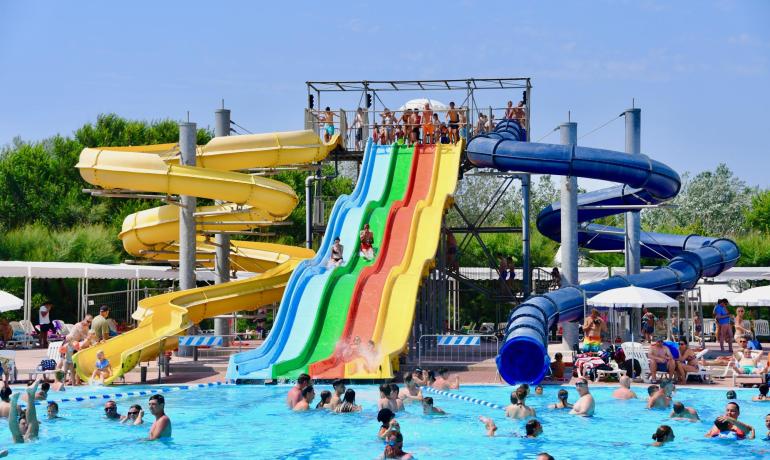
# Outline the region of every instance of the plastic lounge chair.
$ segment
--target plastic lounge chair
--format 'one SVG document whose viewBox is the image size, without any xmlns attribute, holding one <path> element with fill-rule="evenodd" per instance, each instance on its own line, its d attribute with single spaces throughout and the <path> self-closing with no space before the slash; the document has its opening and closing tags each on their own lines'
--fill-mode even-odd
<svg viewBox="0 0 770 460">
<path fill-rule="evenodd" d="M 770 325 L 767 320 L 755 320 L 753 325 L 754 329 L 755 337 L 770 337 Z"/>
<path fill-rule="evenodd" d="M 491 334 L 495 331 L 495 327 L 494 323 L 490 322 L 486 322 L 481 324 L 479 328 L 478 332 L 482 334 Z"/>
<path fill-rule="evenodd" d="M 5 344 L 8 346 L 20 346 L 26 348 L 30 348 L 34 343 L 34 337 L 28 334 L 24 329 L 19 322 L 12 321 L 9 323 L 13 332 L 12 339 Z"/>
<path fill-rule="evenodd" d="M 651 379 L 657 379 L 658 376 L 651 376 L 651 371 L 649 365 L 649 358 L 647 352 L 642 344 L 634 342 L 626 342 L 620 345 L 624 352 L 626 359 L 634 359 L 639 362 L 641 370 L 641 374 L 640 376 L 644 382 L 649 383 Z M 659 370 L 658 374 L 665 374 L 668 372 L 660 372 Z"/>
<path fill-rule="evenodd" d="M 698 377 L 705 383 L 713 383 L 712 375 L 709 369 L 700 364 L 700 361 L 699 361 L 697 366 L 699 370 L 692 372 L 687 372 L 685 378 L 685 383 L 688 382 L 690 377 Z M 695 355 L 698 360 L 700 360 L 708 353 L 709 349 L 704 349 Z"/>
<path fill-rule="evenodd" d="M 44 378 L 57 372 L 61 357 L 60 349 L 63 343 L 62 341 L 58 341 L 49 343 L 46 359 L 51 359 L 55 361 L 57 365 L 55 369 L 51 370 L 42 370 L 34 369 L 21 371 L 28 374 L 30 380 L 34 380 L 39 375 L 44 377 Z"/>
<path fill-rule="evenodd" d="M 728 363 L 723 373 L 720 377 L 725 378 L 731 375 L 732 379 L 733 386 L 737 385 L 737 378 L 749 379 L 754 378 L 763 380 L 758 383 L 764 383 L 764 379 L 762 377 L 762 373 L 754 374 L 744 374 L 736 372 L 733 368 L 733 364 L 737 364 L 733 356 Z M 752 350 L 751 355 L 752 359 L 758 360 L 762 356 L 762 350 Z M 765 363 L 758 361 L 758 369 L 764 369 Z"/>
<path fill-rule="evenodd" d="M 603 370 L 597 369 L 596 372 L 597 380 L 601 380 L 609 376 L 615 376 L 619 381 L 620 377 L 627 375 L 626 374 L 626 370 L 620 369 L 617 363 L 612 359 L 609 364 L 612 370 Z"/>
<path fill-rule="evenodd" d="M 705 339 L 707 337 L 716 340 L 716 320 L 709 318 L 703 320 L 703 333 Z"/>
<path fill-rule="evenodd" d="M 471 334 L 475 332 L 475 330 L 477 323 L 473 322 L 468 325 L 462 326 L 461 328 L 461 332 L 465 334 Z"/>
</svg>

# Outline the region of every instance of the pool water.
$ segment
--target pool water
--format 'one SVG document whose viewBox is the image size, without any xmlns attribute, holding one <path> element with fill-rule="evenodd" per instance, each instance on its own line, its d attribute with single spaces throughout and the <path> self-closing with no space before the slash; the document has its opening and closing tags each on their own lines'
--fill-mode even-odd
<svg viewBox="0 0 770 460">
<path fill-rule="evenodd" d="M 352 385 L 364 410 L 359 414 L 335 414 L 324 411 L 293 413 L 285 408 L 285 395 L 290 386 L 227 386 L 165 393 L 166 409 L 173 423 L 173 439 L 160 442 L 143 442 L 153 418 L 147 409 L 147 396 L 118 398 L 119 413 L 125 413 L 130 404 L 139 403 L 147 412 L 145 425 L 138 427 L 120 425 L 103 419 L 103 399 L 60 403 L 61 420 L 45 421 L 44 406 L 38 406 L 41 422 L 40 441 L 23 445 L 9 445 L 10 435 L 6 432 L 5 443 L 12 458 L 101 459 L 154 458 L 193 459 L 221 458 L 234 459 L 375 459 L 383 452 L 383 442 L 377 439 L 376 403 L 378 394 L 375 386 Z M 523 422 L 506 420 L 502 411 L 433 394 L 435 404 L 448 412 L 447 416 L 423 417 L 420 405 L 407 403 L 406 413 L 397 415 L 405 440 L 404 449 L 420 459 L 448 458 L 465 459 L 535 458 L 537 452 L 546 451 L 558 459 L 649 458 L 659 455 L 667 459 L 726 458 L 770 458 L 770 442 L 762 440 L 765 434 L 764 417 L 770 410 L 770 403 L 749 403 L 756 390 L 738 390 L 742 413 L 740 419 L 756 427 L 759 439 L 751 441 L 717 441 L 703 438 L 715 417 L 722 414 L 726 400 L 724 390 L 679 389 L 674 398 L 698 409 L 704 421 L 698 423 L 669 421 L 667 411 L 648 411 L 643 401 L 617 401 L 610 399 L 611 388 L 591 388 L 597 402 L 596 417 L 582 418 L 546 408 L 561 387 L 549 385 L 542 396 L 531 395 L 527 402 L 536 409 L 545 431 L 540 439 L 523 439 L 511 435 L 523 432 Z M 511 388 L 503 386 L 464 386 L 459 393 L 502 405 L 507 404 Z M 662 448 L 650 447 L 652 433 L 662 422 L 672 425 L 676 440 Z M 487 438 L 478 415 L 493 416 L 498 426 L 498 437 Z M 76 389 L 78 394 L 114 393 L 138 390 L 114 387 L 105 389 Z M 574 387 L 567 387 L 573 403 L 577 396 Z M 639 395 L 646 394 L 645 387 L 633 387 Z M 66 396 L 62 393 L 50 396 L 54 401 Z M 316 393 L 331 387 L 318 384 Z"/>
</svg>

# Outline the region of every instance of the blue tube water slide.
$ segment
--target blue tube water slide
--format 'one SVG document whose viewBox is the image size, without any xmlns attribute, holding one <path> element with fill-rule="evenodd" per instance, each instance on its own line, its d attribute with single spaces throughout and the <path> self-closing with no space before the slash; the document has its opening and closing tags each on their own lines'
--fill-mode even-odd
<svg viewBox="0 0 770 460">
<path fill-rule="evenodd" d="M 336 201 L 328 220 L 327 231 L 316 254 L 313 258 L 300 262 L 292 273 L 286 287 L 272 328 L 264 342 L 259 348 L 230 356 L 226 379 L 231 381 L 266 378 L 261 371 L 265 369 L 277 359 L 286 345 L 296 321 L 299 303 L 308 285 L 313 278 L 329 270 L 328 263 L 334 238 L 339 235 L 345 251 L 344 260 L 349 260 L 350 256 L 347 252 L 352 251 L 355 246 L 357 236 L 357 228 L 350 232 L 351 225 L 345 225 L 349 211 L 361 205 L 360 201 L 366 196 L 371 181 L 374 163 L 373 144 L 370 139 L 367 143 L 358 180 L 351 195 L 343 195 Z M 343 233 L 343 229 L 349 230 Z"/>
<path fill-rule="evenodd" d="M 466 150 L 468 159 L 475 166 L 500 170 L 582 177 L 612 181 L 622 185 L 583 194 L 578 197 L 579 242 L 583 247 L 602 250 L 624 249 L 623 229 L 588 223 L 594 219 L 631 210 L 633 205 L 661 203 L 674 197 L 682 186 L 678 174 L 667 166 L 644 155 L 631 155 L 620 152 L 570 145 L 560 145 L 523 142 L 523 132 L 516 122 L 505 120 L 498 125 L 494 132 L 478 135 L 469 142 Z M 549 329 L 558 322 L 579 320 L 583 315 L 585 299 L 607 290 L 632 285 L 674 294 L 693 287 L 701 276 L 713 277 L 735 265 L 740 255 L 737 245 L 732 240 L 691 235 L 676 235 L 642 232 L 640 244 L 642 257 L 668 258 L 668 264 L 643 274 L 612 277 L 598 282 L 563 288 L 543 295 L 530 297 L 512 310 L 497 363 L 500 374 L 509 384 L 536 383 L 542 380 L 548 370 L 547 338 Z M 549 238 L 560 241 L 560 206 L 557 202 L 540 211 L 537 221 L 538 230 Z M 589 206 L 613 205 L 612 208 L 580 209 Z"/>
</svg>

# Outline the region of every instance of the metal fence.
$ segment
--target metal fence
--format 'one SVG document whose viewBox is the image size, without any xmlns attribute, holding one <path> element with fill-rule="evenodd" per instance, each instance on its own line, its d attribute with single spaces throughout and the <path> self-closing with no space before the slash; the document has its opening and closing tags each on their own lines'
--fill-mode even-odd
<svg viewBox="0 0 770 460">
<path fill-rule="evenodd" d="M 134 289 L 88 294 L 85 299 L 86 312 L 95 315 L 99 315 L 99 309 L 101 305 L 107 305 L 110 309 L 110 317 L 119 322 L 132 323 L 131 314 L 135 311 L 137 303 L 143 299 L 172 291 L 172 288 L 145 288 Z"/>
<path fill-rule="evenodd" d="M 420 336 L 418 343 L 418 363 L 421 367 L 424 364 L 473 364 L 496 357 L 499 351 L 500 342 L 497 336 L 480 334 L 474 335 L 447 335 L 429 334 Z M 456 344 L 463 342 L 472 344 Z"/>
</svg>

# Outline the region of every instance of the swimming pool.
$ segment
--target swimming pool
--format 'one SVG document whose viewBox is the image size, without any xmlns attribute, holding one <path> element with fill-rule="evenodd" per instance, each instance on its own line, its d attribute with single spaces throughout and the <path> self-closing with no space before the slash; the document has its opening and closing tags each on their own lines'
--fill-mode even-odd
<svg viewBox="0 0 770 460">
<path fill-rule="evenodd" d="M 163 442 L 143 442 L 150 424 L 139 427 L 122 426 L 103 419 L 103 399 L 60 403 L 61 420 L 43 420 L 45 408 L 38 405 L 41 421 L 40 440 L 31 444 L 8 446 L 10 435 L 0 445 L 8 447 L 12 457 L 41 459 L 46 458 L 88 458 L 111 459 L 144 458 L 204 459 L 208 458 L 247 459 L 278 458 L 299 459 L 374 459 L 382 453 L 383 443 L 375 438 L 377 387 L 352 385 L 364 410 L 361 414 L 334 414 L 325 412 L 291 413 L 283 406 L 288 386 L 230 386 L 165 393 L 166 409 L 173 422 L 173 439 Z M 420 459 L 436 458 L 481 459 L 534 458 L 538 452 L 547 451 L 559 459 L 646 458 L 663 455 L 666 459 L 725 458 L 769 458 L 770 441 L 715 441 L 702 438 L 714 418 L 722 413 L 726 401 L 724 390 L 679 389 L 674 399 L 696 407 L 704 420 L 700 423 L 668 422 L 668 412 L 645 410 L 643 401 L 615 401 L 610 398 L 611 388 L 591 388 L 597 402 L 597 416 L 587 419 L 568 415 L 566 411 L 551 411 L 546 408 L 561 387 L 548 386 L 543 396 L 532 395 L 527 401 L 537 410 L 544 429 L 543 437 L 533 440 L 516 438 L 510 434 L 523 432 L 523 424 L 505 419 L 502 411 L 434 395 L 435 403 L 450 414 L 443 417 L 424 417 L 418 405 L 408 405 L 406 413 L 398 416 L 405 439 L 404 449 Z M 770 412 L 770 403 L 748 403 L 757 390 L 738 390 L 742 412 L 741 419 L 756 428 L 760 438 L 764 436 L 764 416 Z M 501 386 L 465 386 L 458 392 L 505 406 L 512 388 Z M 673 426 L 677 440 L 663 448 L 652 448 L 650 436 L 662 422 Z M 487 438 L 477 415 L 493 416 L 498 426 L 498 438 Z M 130 404 L 140 403 L 147 413 L 147 396 L 118 398 L 119 411 L 124 414 Z M 78 389 L 79 394 L 111 393 L 137 391 L 143 388 L 112 387 L 98 390 Z M 73 392 L 50 395 L 53 401 L 72 396 Z M 577 398 L 573 387 L 568 387 L 572 403 Z M 633 387 L 638 394 L 646 393 L 644 387 Z M 330 387 L 326 385 L 317 385 L 317 393 Z"/>
</svg>

